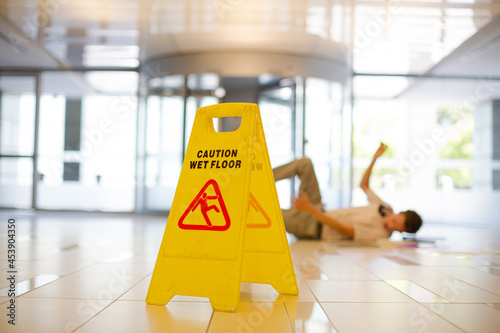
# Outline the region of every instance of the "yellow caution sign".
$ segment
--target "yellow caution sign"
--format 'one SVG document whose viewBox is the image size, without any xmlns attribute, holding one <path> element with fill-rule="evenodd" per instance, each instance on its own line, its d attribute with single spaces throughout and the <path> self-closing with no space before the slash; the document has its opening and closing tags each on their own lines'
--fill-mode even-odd
<svg viewBox="0 0 500 333">
<path fill-rule="evenodd" d="M 256 104 L 228 103 L 199 108 L 196 114 L 181 173 L 146 299 L 147 304 L 165 305 L 175 295 L 208 297 L 215 311 L 233 311 L 238 304 L 241 282 L 271 284 L 279 293 L 298 295 L 298 289 L 276 190 L 259 110 Z M 241 116 L 241 126 L 233 132 L 216 132 L 213 125 L 213 118 Z"/>
</svg>

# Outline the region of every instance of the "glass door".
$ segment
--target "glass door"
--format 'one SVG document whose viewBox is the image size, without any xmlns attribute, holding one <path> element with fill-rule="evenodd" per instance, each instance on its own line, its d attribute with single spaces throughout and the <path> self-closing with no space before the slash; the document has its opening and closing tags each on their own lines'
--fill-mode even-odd
<svg viewBox="0 0 500 333">
<path fill-rule="evenodd" d="M 291 83 L 286 85 L 277 83 L 272 85 L 267 86 L 261 89 L 259 97 L 259 104 L 267 146 L 272 167 L 276 167 L 291 161 L 297 156 L 296 153 L 295 137 L 297 132 L 295 131 L 297 122 L 296 117 L 295 96 L 296 86 L 293 80 L 287 79 L 279 81 L 285 81 Z M 291 195 L 294 187 L 294 180 L 283 180 L 276 183 L 281 208 L 289 208 Z"/>
<path fill-rule="evenodd" d="M 1 208 L 35 208 L 35 183 L 33 182 L 36 159 L 35 152 L 35 136 L 37 105 L 36 99 L 37 75 L 15 74 L 1 74 L 0 79 L 0 203 Z"/>
<path fill-rule="evenodd" d="M 342 113 L 343 97 L 343 89 L 340 83 L 325 80 L 318 78 L 310 77 L 306 79 L 305 128 L 304 134 L 306 143 L 305 148 L 305 155 L 309 157 L 313 162 L 320 187 L 323 201 L 328 208 L 339 208 L 342 203 L 342 189 L 343 185 L 342 176 L 342 145 L 343 123 Z"/>
<path fill-rule="evenodd" d="M 184 99 L 180 96 L 158 96 L 152 95 L 147 97 L 146 128 L 145 191 L 145 209 L 149 211 L 166 211 L 170 209 L 178 179 L 181 171 L 183 151 L 182 146 L 184 115 Z"/>
<path fill-rule="evenodd" d="M 203 106 L 218 104 L 218 99 L 213 94 L 213 90 L 218 87 L 219 79 L 217 75 L 212 73 L 205 74 L 175 75 L 153 78 L 148 81 L 148 95 L 146 99 L 145 136 L 144 191 L 139 196 L 144 211 L 151 212 L 165 212 L 170 210 L 182 167 L 183 159 L 188 143 L 197 109 Z"/>
</svg>

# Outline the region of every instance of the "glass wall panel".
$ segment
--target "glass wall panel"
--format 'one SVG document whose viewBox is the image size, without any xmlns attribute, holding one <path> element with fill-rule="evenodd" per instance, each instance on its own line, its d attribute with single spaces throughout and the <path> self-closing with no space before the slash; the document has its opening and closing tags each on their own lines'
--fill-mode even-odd
<svg viewBox="0 0 500 333">
<path fill-rule="evenodd" d="M 31 208 L 32 204 L 33 166 L 33 162 L 31 158 L 6 158 L 0 158 L 0 207 L 19 208 Z"/>
<path fill-rule="evenodd" d="M 212 96 L 188 96 L 186 100 L 186 114 L 184 115 L 184 99 L 183 93 L 185 78 L 181 75 L 174 75 L 161 78 L 150 79 L 150 94 L 147 98 L 146 127 L 145 192 L 144 199 L 144 209 L 148 211 L 168 211 L 171 206 L 182 167 L 183 149 L 183 135 L 186 149 L 189 140 L 196 112 L 199 107 L 216 104 L 218 103 L 218 99 Z M 218 75 L 209 73 L 200 75 L 189 74 L 187 82 L 188 94 L 198 95 L 206 94 L 218 85 Z"/>
<path fill-rule="evenodd" d="M 156 211 L 164 211 L 169 209 L 175 192 L 182 165 L 182 146 L 183 124 L 183 98 L 179 96 L 162 97 L 160 96 L 148 96 L 146 152 L 147 153 L 146 164 L 146 209 Z"/>
<path fill-rule="evenodd" d="M 0 154 L 7 155 L 33 155 L 35 116 L 35 77 L 27 76 L 0 76 L 0 114 L 1 118 L 0 125 Z"/>
<path fill-rule="evenodd" d="M 35 118 L 36 102 L 36 77 L 21 75 L 0 75 L 0 207 L 32 208 L 33 202 L 33 180 Z"/>
<path fill-rule="evenodd" d="M 40 109 L 39 148 L 38 171 L 41 175 L 37 200 L 38 207 L 45 209 L 66 209 L 112 211 L 134 211 L 135 180 L 137 85 L 137 72 L 48 72 L 42 74 L 42 96 Z"/>
<path fill-rule="evenodd" d="M 370 187 L 384 200 L 393 205 L 393 209 L 403 209 L 394 206 L 393 200 L 404 191 L 408 191 L 410 184 L 410 177 L 403 175 L 404 171 L 398 169 L 398 164 L 402 157 L 408 155 L 411 141 L 411 128 L 418 129 L 417 123 L 413 128 L 410 116 L 410 106 L 403 101 L 393 100 L 378 100 L 368 99 L 366 100 L 358 100 L 354 107 L 353 124 L 353 193 L 352 204 L 356 206 L 367 203 L 366 196 L 359 186 L 364 173 L 369 164 L 374 153 L 382 141 L 388 145 L 388 149 L 378 160 L 371 174 Z M 425 113 L 423 109 L 421 116 Z"/>
<path fill-rule="evenodd" d="M 197 109 L 201 107 L 206 106 L 218 104 L 219 100 L 215 97 L 211 96 L 197 97 L 191 96 L 187 98 L 186 113 L 185 135 L 186 149 L 188 144 L 192 129 Z"/>
<path fill-rule="evenodd" d="M 396 210 L 414 209 L 422 215 L 425 220 L 436 222 L 471 223 L 493 223 L 500 212 L 497 203 L 500 199 L 500 192 L 495 187 L 495 174 L 499 168 L 495 152 L 500 144 L 499 130 L 495 122 L 500 112 L 495 86 L 500 86 L 484 80 L 438 79 L 417 79 L 404 83 L 397 77 L 391 84 L 402 83 L 397 99 L 379 99 L 358 95 L 354 109 L 354 149 L 353 204 L 357 205 L 366 202 L 365 194 L 357 187 L 373 153 L 381 140 L 389 145 L 389 149 L 379 160 L 372 174 L 371 187 Z M 389 78 L 380 78 L 380 84 L 387 83 Z M 363 76 L 356 80 L 365 80 Z"/>
<path fill-rule="evenodd" d="M 278 86 L 262 91 L 259 100 L 259 106 L 270 159 L 272 167 L 276 167 L 289 162 L 293 160 L 295 155 L 295 148 L 293 144 L 295 136 L 293 132 L 294 125 L 294 95 L 295 91 L 294 86 L 280 87 Z M 290 199 L 291 197 L 293 184 L 291 180 L 285 179 L 276 183 L 276 187 L 281 208 L 290 208 L 291 203 Z"/>
<path fill-rule="evenodd" d="M 187 98 L 186 105 L 186 113 L 185 117 L 186 121 L 185 126 L 185 142 L 186 144 L 185 149 L 187 149 L 187 145 L 188 145 L 191 134 L 192 129 L 194 122 L 194 120 L 196 113 L 198 106 L 199 108 L 198 99 L 192 96 Z"/>
<path fill-rule="evenodd" d="M 342 114 L 343 92 L 341 84 L 317 78 L 310 78 L 306 79 L 306 101 L 305 124 L 305 156 L 309 157 L 313 162 L 315 168 L 323 199 L 323 203 L 329 208 L 339 208 L 341 200 L 341 189 L 342 185 L 341 178 L 342 162 L 341 164 L 342 144 Z"/>
</svg>

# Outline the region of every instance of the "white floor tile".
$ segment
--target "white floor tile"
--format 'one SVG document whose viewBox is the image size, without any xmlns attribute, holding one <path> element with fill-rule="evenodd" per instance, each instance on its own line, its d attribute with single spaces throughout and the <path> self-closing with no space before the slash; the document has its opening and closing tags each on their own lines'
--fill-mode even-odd
<svg viewBox="0 0 500 333">
<path fill-rule="evenodd" d="M 467 332 L 495 333 L 499 332 L 500 324 L 500 315 L 499 311 L 484 304 L 432 304 L 434 305 L 425 304 L 429 309 L 440 316 Z"/>
<path fill-rule="evenodd" d="M 301 279 L 296 282 L 298 282 L 299 292 L 298 296 L 293 295 L 279 294 L 271 285 L 261 284 L 252 284 L 252 291 L 251 298 L 252 302 L 315 302 L 316 300 L 314 296 L 309 289 L 306 283 Z"/>
<path fill-rule="evenodd" d="M 116 301 L 87 323 L 81 327 L 81 333 L 97 333 L 101 332 L 105 333 L 114 332 L 130 333 L 145 332 L 169 332 L 176 333 L 195 332 L 206 333 L 213 312 L 209 303 L 196 303 L 172 302 L 164 306 L 152 305 L 148 305 L 142 301 Z"/>
<path fill-rule="evenodd" d="M 450 267 L 444 266 L 442 267 L 434 267 L 435 270 L 454 278 L 462 280 L 469 283 L 473 284 L 479 281 L 488 280 L 493 280 L 500 281 L 500 276 L 484 272 L 479 270 L 472 267 L 462 267 L 464 266 L 456 267 Z"/>
<path fill-rule="evenodd" d="M 330 321 L 320 304 L 315 302 L 287 302 L 285 303 L 288 316 L 292 325 L 293 332 L 314 333 L 333 333 L 337 331 Z"/>
<path fill-rule="evenodd" d="M 398 280 L 403 279 L 407 280 L 420 279 L 433 279 L 437 280 L 446 279 L 450 277 L 445 274 L 436 271 L 431 268 L 427 267 L 417 266 L 407 266 L 399 265 L 388 269 L 384 267 L 376 267 L 368 268 L 369 271 L 381 279 L 386 280 Z"/>
<path fill-rule="evenodd" d="M 306 281 L 316 298 L 321 302 L 410 302 L 410 303 L 415 301 L 383 281 L 330 281 L 308 280 Z"/>
<path fill-rule="evenodd" d="M 496 295 L 500 296 L 500 281 L 494 280 L 480 280 L 473 284 L 477 287 L 485 290 Z"/>
<path fill-rule="evenodd" d="M 441 297 L 433 293 L 411 281 L 407 280 L 385 280 L 385 282 L 389 284 L 406 295 L 410 297 L 420 303 L 429 303 L 433 302 L 438 303 L 448 303 L 448 301 Z"/>
<path fill-rule="evenodd" d="M 103 277 L 91 277 L 71 276 L 65 277 L 43 286 L 25 294 L 20 297 L 33 298 L 53 298 L 76 299 L 107 299 L 111 300 L 116 299 L 131 288 L 143 278 L 140 277 L 122 274 L 119 270 L 114 275 Z"/>
<path fill-rule="evenodd" d="M 464 332 L 430 311 L 423 306 L 417 303 L 320 303 L 335 327 L 340 333 L 349 332 L 365 332 L 376 333 L 399 332 L 430 332 L 441 333 Z"/>
<path fill-rule="evenodd" d="M 208 333 L 223 332 L 250 332 L 259 333 L 278 332 L 283 333 L 292 332 L 291 326 L 284 303 L 258 303 L 240 302 L 234 313 L 220 312 L 214 312 L 209 328 Z"/>
<path fill-rule="evenodd" d="M 18 298 L 16 301 L 16 317 L 15 326 L 9 325 L 3 314 L 0 323 L 0 331 L 3 332 L 15 333 L 19 332 L 28 333 L 65 332 L 72 332 L 99 312 L 112 302 L 109 300 L 101 300 L 97 302 L 89 302 L 85 300 L 67 299 L 38 299 Z"/>
<path fill-rule="evenodd" d="M 415 283 L 452 303 L 500 303 L 500 296 L 494 294 L 459 280 L 414 280 Z"/>
<path fill-rule="evenodd" d="M 330 266 L 322 265 L 321 270 L 328 276 L 329 280 L 380 280 L 380 278 L 375 275 L 371 273 L 366 269 L 354 264 L 339 266 Z"/>
</svg>

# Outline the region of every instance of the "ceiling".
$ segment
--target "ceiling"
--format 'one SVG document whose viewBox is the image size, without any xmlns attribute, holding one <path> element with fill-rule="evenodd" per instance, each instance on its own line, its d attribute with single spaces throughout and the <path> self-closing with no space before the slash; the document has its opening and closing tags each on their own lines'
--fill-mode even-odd
<svg viewBox="0 0 500 333">
<path fill-rule="evenodd" d="M 0 0 L 0 69 L 111 68 L 136 68 L 147 60 L 167 55 L 213 51 L 264 51 L 324 58 L 331 60 L 346 58 L 351 59 L 354 73 L 438 76 L 488 76 L 500 79 L 500 0 L 228 0 Z"/>
</svg>

